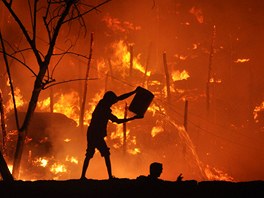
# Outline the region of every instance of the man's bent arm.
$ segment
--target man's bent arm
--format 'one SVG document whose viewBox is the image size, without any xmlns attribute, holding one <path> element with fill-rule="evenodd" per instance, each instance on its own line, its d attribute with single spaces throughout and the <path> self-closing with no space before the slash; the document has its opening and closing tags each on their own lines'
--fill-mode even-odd
<svg viewBox="0 0 264 198">
<path fill-rule="evenodd" d="M 109 119 L 113 122 L 115 122 L 119 124 L 127 122 L 135 119 L 139 119 L 143 118 L 143 116 L 135 115 L 135 116 L 128 118 L 126 118 L 120 119 L 115 116 L 113 116 Z"/>
</svg>

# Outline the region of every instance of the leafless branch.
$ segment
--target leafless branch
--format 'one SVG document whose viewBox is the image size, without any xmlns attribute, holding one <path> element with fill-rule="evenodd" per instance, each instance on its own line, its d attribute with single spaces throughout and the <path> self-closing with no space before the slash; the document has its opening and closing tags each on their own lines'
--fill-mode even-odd
<svg viewBox="0 0 264 198">
<path fill-rule="evenodd" d="M 0 51 L 0 53 L 4 54 L 9 57 L 15 60 L 24 66 L 36 77 L 38 75 L 30 68 L 31 67 L 27 65 L 27 64 L 16 57 L 3 51 Z"/>
<path fill-rule="evenodd" d="M 70 51 L 71 45 L 65 52 L 60 54 L 60 58 L 59 59 L 53 68 L 52 72 L 51 73 L 51 78 L 52 78 L 56 68 L 57 68 L 57 67 L 59 63 L 63 58 L 66 54 L 68 54 L 69 49 Z"/>
<path fill-rule="evenodd" d="M 6 0 L 2 0 L 2 1 L 5 5 L 9 12 L 12 16 L 19 26 L 21 30 L 23 33 L 23 34 L 28 42 L 28 43 L 31 47 L 33 51 L 33 52 L 35 55 L 38 62 L 41 62 L 41 58 L 36 49 L 36 46 L 34 42 L 32 42 L 32 39 L 31 39 L 29 34 L 26 28 L 18 16 L 14 11 L 11 5 L 12 5 L 12 1 L 11 0 L 9 4 Z"/>
<path fill-rule="evenodd" d="M 32 26 L 33 34 L 33 38 L 32 39 L 35 44 L 33 45 L 36 45 L 36 34 L 37 30 L 36 32 L 37 22 L 37 15 L 36 17 L 37 11 L 37 4 L 38 0 L 35 0 L 34 3 L 33 18 L 33 28 Z M 29 5 L 31 8 L 30 4 Z"/>
<path fill-rule="evenodd" d="M 47 86 L 43 87 L 43 91 L 44 90 L 53 86 L 60 84 L 67 83 L 75 81 L 79 81 L 84 80 L 84 81 L 89 80 L 96 80 L 99 78 L 90 78 L 86 79 L 73 79 L 65 81 L 54 83 Z"/>
<path fill-rule="evenodd" d="M 68 19 L 69 20 L 65 20 L 64 23 L 66 23 L 70 21 L 72 21 L 76 19 L 78 19 L 83 16 L 92 11 L 97 9 L 98 8 L 111 1 L 112 0 L 107 0 L 99 4 L 84 12 L 79 14 L 79 15 L 73 17 Z"/>
</svg>

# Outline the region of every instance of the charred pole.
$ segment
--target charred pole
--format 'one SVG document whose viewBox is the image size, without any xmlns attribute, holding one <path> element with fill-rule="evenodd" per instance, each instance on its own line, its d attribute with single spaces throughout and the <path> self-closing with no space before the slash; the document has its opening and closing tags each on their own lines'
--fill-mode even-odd
<svg viewBox="0 0 264 198">
<path fill-rule="evenodd" d="M 108 85 L 107 87 L 108 83 L 109 75 L 109 71 L 108 71 L 105 76 L 105 93 L 108 89 Z"/>
<path fill-rule="evenodd" d="M 126 130 L 127 132 L 126 122 L 124 122 L 123 125 L 123 151 L 125 155 L 126 151 L 126 140 L 127 142 L 126 137 Z M 128 107 L 126 102 L 125 104 L 124 119 L 128 118 L 127 117 L 127 115 Z"/>
<path fill-rule="evenodd" d="M 112 68 L 112 63 L 110 58 L 108 58 L 109 71 L 110 73 L 111 79 L 113 75 L 113 68 L 112 70 L 113 66 Z"/>
<path fill-rule="evenodd" d="M 93 47 L 94 41 L 94 34 L 92 31 L 90 39 L 90 50 L 88 60 L 86 72 L 85 76 L 84 89 L 83 93 L 82 102 L 80 110 L 80 120 L 79 120 L 81 131 L 83 127 L 83 123 L 85 108 L 87 94 L 88 84 L 88 79 L 89 75 L 90 67 L 92 56 Z"/>
<path fill-rule="evenodd" d="M 208 76 L 206 86 L 206 103 L 207 113 L 209 113 L 210 107 L 211 98 L 210 97 L 210 83 L 212 76 L 212 63 L 214 52 L 214 50 L 215 52 L 214 47 L 216 32 L 216 27 L 214 24 L 213 29 L 211 43 L 209 57 L 208 72 Z"/>
<path fill-rule="evenodd" d="M 168 69 L 167 62 L 166 52 L 164 50 L 163 55 L 163 60 L 165 75 L 166 80 L 166 84 L 167 96 L 168 102 L 170 102 L 170 78 Z"/>
<path fill-rule="evenodd" d="M 105 91 L 109 90 L 108 89 L 108 86 L 109 76 L 112 83 L 113 76 L 113 72 L 111 59 L 109 57 L 108 60 L 109 71 L 107 71 L 105 79 Z"/>
<path fill-rule="evenodd" d="M 130 59 L 130 72 L 129 70 L 130 74 L 129 72 L 130 77 L 132 77 L 133 65 L 133 55 L 134 57 L 133 49 L 133 45 L 131 45 L 133 44 L 129 45 Z"/>
<path fill-rule="evenodd" d="M 146 84 L 147 85 L 148 85 L 147 80 L 147 73 L 149 66 L 150 57 L 152 46 L 152 41 L 149 45 L 147 56 L 146 62 L 144 75 L 144 79 L 142 85 L 144 88 Z"/>
</svg>

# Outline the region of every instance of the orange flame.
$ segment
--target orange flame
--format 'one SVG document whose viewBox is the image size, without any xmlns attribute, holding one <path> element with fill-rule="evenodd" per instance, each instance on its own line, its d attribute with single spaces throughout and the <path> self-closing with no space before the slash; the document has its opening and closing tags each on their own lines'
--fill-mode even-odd
<svg viewBox="0 0 264 198">
<path fill-rule="evenodd" d="M 48 164 L 48 159 L 47 158 L 43 158 L 41 157 L 37 159 L 32 162 L 34 165 L 39 166 L 46 167 Z"/>
<path fill-rule="evenodd" d="M 225 173 L 222 171 L 216 168 L 212 168 L 208 165 L 206 165 L 205 169 L 205 173 L 208 179 L 211 180 L 226 181 L 234 181 L 234 178 L 230 176 L 226 173 Z"/>
<path fill-rule="evenodd" d="M 65 165 L 63 164 L 57 163 L 55 163 L 51 166 L 50 171 L 55 174 L 67 172 L 67 169 Z"/>
<path fill-rule="evenodd" d="M 216 79 L 212 77 L 213 78 L 210 78 L 209 82 L 212 83 L 221 83 L 223 81 L 220 79 Z"/>
<path fill-rule="evenodd" d="M 128 47 L 123 40 L 119 40 L 119 41 L 112 44 L 112 48 L 114 49 L 114 56 L 112 59 L 113 64 L 116 65 L 121 65 L 124 67 L 119 67 L 115 68 L 120 70 L 118 71 L 121 72 L 123 77 L 124 76 L 130 72 L 126 72 L 128 71 L 126 70 L 130 68 L 130 53 L 128 49 Z M 138 56 L 133 57 L 133 69 L 134 69 L 142 73 L 143 74 L 145 74 L 145 69 L 141 64 L 139 61 L 140 61 L 140 58 L 141 54 L 136 55 Z M 145 75 L 150 76 L 150 71 L 147 71 Z M 128 44 L 132 46 L 134 44 Z"/>
<path fill-rule="evenodd" d="M 189 12 L 194 15 L 199 23 L 203 23 L 204 21 L 204 17 L 201 9 L 197 8 L 198 7 L 193 6 L 190 10 Z"/>
<path fill-rule="evenodd" d="M 233 62 L 237 63 L 242 63 L 249 62 L 251 60 L 248 58 L 244 58 L 242 59 L 238 59 Z"/>
<path fill-rule="evenodd" d="M 72 119 L 79 125 L 79 96 L 77 92 L 74 91 L 69 93 L 64 94 L 60 93 L 54 94 L 54 98 L 57 98 L 57 102 L 55 104 L 54 102 L 53 110 L 54 112 L 61 113 Z M 40 101 L 37 103 L 37 107 L 42 111 L 49 111 L 50 109 L 50 97 Z"/>
<path fill-rule="evenodd" d="M 258 106 L 256 106 L 253 112 L 253 114 L 255 122 L 259 122 L 258 118 L 258 114 L 260 111 L 264 111 L 264 101 Z"/>
<path fill-rule="evenodd" d="M 190 76 L 186 70 L 183 70 L 181 73 L 178 69 L 177 71 L 173 71 L 172 73 L 172 77 L 173 81 L 185 80 L 189 78 Z"/>
<path fill-rule="evenodd" d="M 117 18 L 114 18 L 108 15 L 107 15 L 103 18 L 103 22 L 105 22 L 108 28 L 115 32 L 124 32 L 124 33 L 129 31 L 130 30 L 140 30 L 141 28 L 140 26 L 136 26 L 132 23 L 127 21 L 121 21 Z"/>
<path fill-rule="evenodd" d="M 25 104 L 25 102 L 22 95 L 21 96 L 21 92 L 19 88 L 15 88 L 14 93 L 15 97 L 16 107 L 17 108 L 23 107 Z M 8 95 L 10 96 L 10 99 L 8 100 L 6 106 L 5 104 L 5 109 L 6 113 L 8 113 L 14 109 L 14 106 L 11 91 Z"/>
</svg>

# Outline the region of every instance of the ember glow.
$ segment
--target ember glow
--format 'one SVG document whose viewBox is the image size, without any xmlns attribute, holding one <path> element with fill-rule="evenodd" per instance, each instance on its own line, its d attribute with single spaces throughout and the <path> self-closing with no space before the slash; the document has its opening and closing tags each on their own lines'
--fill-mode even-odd
<svg viewBox="0 0 264 198">
<path fill-rule="evenodd" d="M 143 119 L 121 124 L 109 123 L 106 141 L 110 147 L 113 175 L 122 178 L 135 178 L 139 175 L 148 174 L 149 164 L 156 160 L 163 163 L 162 179 L 174 181 L 181 172 L 185 180 L 213 180 L 236 181 L 264 180 L 264 151 L 263 147 L 264 129 L 264 113 L 263 42 L 263 17 L 264 1 L 249 1 L 245 3 L 238 0 L 223 1 L 163 0 L 146 1 L 136 0 L 115 0 L 108 3 L 97 12 L 86 15 L 83 19 L 86 23 L 86 34 L 79 32 L 64 30 L 57 44 L 56 52 L 66 52 L 70 43 L 74 43 L 74 48 L 78 53 L 87 55 L 89 51 L 89 32 L 94 32 L 94 45 L 89 76 L 92 80 L 88 80 L 83 125 L 80 124 L 81 103 L 84 90 L 84 76 L 88 63 L 78 56 L 65 56 L 62 60 L 52 59 L 49 72 L 56 67 L 53 78 L 58 82 L 76 79 L 81 80 L 58 84 L 42 91 L 30 125 L 22 160 L 20 179 L 25 180 L 53 179 L 57 180 L 79 178 L 86 149 L 86 131 L 96 104 L 107 90 L 113 90 L 118 95 L 133 90 L 139 85 L 152 92 L 155 96 Z M 0 62 L 0 75 L 1 79 L 0 88 L 2 93 L 7 132 L 5 154 L 9 169 L 11 170 L 17 137 L 17 132 L 14 115 L 14 107 L 4 63 L 1 53 Z M 20 126 L 29 103 L 33 86 L 32 73 L 15 61 L 10 61 L 10 67 L 19 117 Z M 0 4 L 1 30 L 5 40 L 21 49 L 28 47 L 21 40 L 20 31 Z M 107 178 L 107 172 L 100 154 L 96 152 L 87 172 L 87 178 L 103 179 Z M 125 118 L 125 108 L 131 103 L 132 97 L 112 106 L 113 113 L 120 118 Z M 37 71 L 36 65 L 31 55 L 26 54 L 22 57 Z M 47 42 L 40 34 L 38 42 L 41 47 L 46 49 Z M 0 146 L 3 147 L 3 135 L 0 131 L 1 137 Z M 133 116 L 133 112 L 127 111 L 127 117 Z M 86 3 L 93 4 L 88 0 L 82 0 Z M 166 63 L 163 57 L 166 50 Z"/>
</svg>

